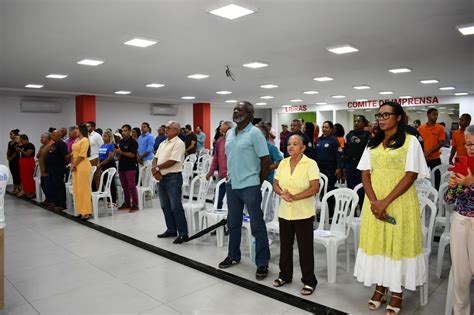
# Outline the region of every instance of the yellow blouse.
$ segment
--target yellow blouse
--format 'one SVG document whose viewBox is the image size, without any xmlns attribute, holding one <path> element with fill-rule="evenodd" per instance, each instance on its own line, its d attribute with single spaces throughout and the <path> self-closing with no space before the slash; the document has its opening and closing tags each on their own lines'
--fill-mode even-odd
<svg viewBox="0 0 474 315">
<path fill-rule="evenodd" d="M 282 190 L 288 189 L 291 194 L 297 194 L 307 190 L 310 186 L 310 180 L 319 180 L 320 176 L 319 169 L 316 162 L 304 155 L 303 156 L 291 175 L 290 157 L 286 158 L 280 162 L 275 174 L 275 179 L 277 179 Z M 279 217 L 286 220 L 298 220 L 310 218 L 315 215 L 315 197 L 313 196 L 307 198 L 291 202 L 287 202 L 282 199 L 281 198 L 278 213 Z"/>
<path fill-rule="evenodd" d="M 75 159 L 79 157 L 87 158 L 87 154 L 89 147 L 89 140 L 85 137 L 82 138 L 82 139 L 76 142 L 72 145 L 72 155 L 73 159 Z"/>
</svg>

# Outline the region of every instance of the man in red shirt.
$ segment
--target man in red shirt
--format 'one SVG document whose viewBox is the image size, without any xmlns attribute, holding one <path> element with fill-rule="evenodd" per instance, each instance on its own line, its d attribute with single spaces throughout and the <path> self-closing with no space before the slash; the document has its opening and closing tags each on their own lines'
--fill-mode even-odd
<svg viewBox="0 0 474 315">
<path fill-rule="evenodd" d="M 464 133 L 466 128 L 470 125 L 471 120 L 471 116 L 466 113 L 460 116 L 459 121 L 459 129 L 454 132 L 452 136 L 452 142 L 451 144 L 452 148 L 449 160 L 450 164 L 454 164 L 453 160 L 454 156 L 467 156 L 467 150 L 465 146 L 465 137 Z"/>
</svg>

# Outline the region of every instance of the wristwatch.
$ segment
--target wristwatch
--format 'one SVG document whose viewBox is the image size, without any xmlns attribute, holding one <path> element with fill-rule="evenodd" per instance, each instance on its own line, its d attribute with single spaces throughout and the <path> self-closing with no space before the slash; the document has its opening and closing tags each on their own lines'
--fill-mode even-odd
<svg viewBox="0 0 474 315">
<path fill-rule="evenodd" d="M 156 166 L 155 169 L 157 171 L 159 171 L 160 170 L 158 166 Z"/>
</svg>

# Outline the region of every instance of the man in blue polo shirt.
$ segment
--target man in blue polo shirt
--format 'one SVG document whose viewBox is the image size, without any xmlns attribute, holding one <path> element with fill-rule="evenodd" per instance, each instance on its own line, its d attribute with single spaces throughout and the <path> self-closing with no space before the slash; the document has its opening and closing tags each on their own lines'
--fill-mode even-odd
<svg viewBox="0 0 474 315">
<path fill-rule="evenodd" d="M 258 281 L 264 279 L 268 273 L 268 263 L 270 255 L 267 232 L 261 207 L 262 200 L 260 186 L 268 173 L 270 162 L 269 153 L 266 141 L 259 129 L 252 125 L 254 113 L 254 108 L 251 103 L 245 101 L 237 103 L 233 111 L 233 121 L 238 125 L 228 131 L 226 137 L 225 150 L 227 158 L 227 176 L 229 180 L 226 186 L 228 210 L 227 224 L 229 232 L 229 239 L 228 256 L 219 264 L 219 268 L 227 268 L 240 262 L 241 257 L 240 246 L 244 204 L 250 215 L 251 234 L 255 237 L 256 247 L 255 261 L 257 266 L 256 277 Z"/>
<path fill-rule="evenodd" d="M 151 129 L 149 123 L 143 122 L 141 126 L 141 130 L 142 132 L 138 139 L 138 154 L 137 159 L 140 164 L 145 165 L 149 165 L 151 166 L 154 155 L 154 148 L 155 140 L 151 133 Z"/>
</svg>

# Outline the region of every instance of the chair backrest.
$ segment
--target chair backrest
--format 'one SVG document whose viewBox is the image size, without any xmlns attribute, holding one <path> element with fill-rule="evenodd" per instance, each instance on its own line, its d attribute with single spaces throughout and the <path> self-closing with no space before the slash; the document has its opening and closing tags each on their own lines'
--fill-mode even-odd
<svg viewBox="0 0 474 315">
<path fill-rule="evenodd" d="M 41 177 L 40 170 L 39 161 L 36 161 L 35 166 L 34 173 L 33 177 L 35 178 L 39 178 Z"/>
<path fill-rule="evenodd" d="M 363 189 L 363 185 L 364 184 L 360 183 L 356 185 L 353 190 L 354 190 L 357 194 L 359 190 L 362 189 Z"/>
<path fill-rule="evenodd" d="M 207 174 L 207 173 L 209 170 L 211 161 L 211 157 L 208 155 L 201 155 L 197 160 L 196 170 L 198 174 Z"/>
<path fill-rule="evenodd" d="M 416 184 L 416 189 L 419 196 L 422 196 L 427 198 L 431 200 L 432 202 L 437 203 L 438 201 L 439 195 L 437 190 L 430 184 L 431 185 L 421 184 Z"/>
<path fill-rule="evenodd" d="M 422 247 L 431 251 L 433 237 L 435 220 L 437 212 L 436 206 L 434 202 L 427 198 L 419 195 L 419 202 L 421 221 L 422 226 L 424 226 L 426 221 L 427 216 L 429 215 L 428 234 L 426 239 Z"/>
<path fill-rule="evenodd" d="M 190 161 L 185 161 L 183 164 L 183 168 L 182 172 L 183 182 L 184 185 L 189 186 L 189 184 L 191 180 L 193 175 L 193 171 L 194 163 Z"/>
<path fill-rule="evenodd" d="M 226 179 L 224 178 L 220 180 L 219 180 L 216 185 L 215 190 L 214 202 L 213 209 L 218 209 L 218 204 L 219 190 L 221 186 L 226 184 Z M 223 202 L 222 209 L 227 209 L 227 203 L 225 202 Z"/>
<path fill-rule="evenodd" d="M 93 182 L 94 175 L 97 169 L 97 167 L 96 166 L 92 166 L 91 169 L 91 171 L 89 181 L 90 187 L 92 184 L 92 180 Z"/>
<path fill-rule="evenodd" d="M 73 172 L 71 170 L 71 164 L 68 164 L 67 168 L 68 170 L 68 177 L 66 183 L 67 184 L 72 184 L 72 174 Z"/>
<path fill-rule="evenodd" d="M 446 211 L 446 207 L 447 203 L 444 201 L 444 197 L 448 188 L 448 182 L 440 184 L 440 186 L 438 192 L 439 193 L 437 202 L 438 212 L 438 216 L 445 216 Z"/>
<path fill-rule="evenodd" d="M 139 174 L 137 187 L 150 187 L 151 175 L 151 166 L 147 165 L 144 165 L 139 168 Z"/>
<path fill-rule="evenodd" d="M 440 183 L 447 183 L 452 173 L 452 171 L 448 171 L 443 173 L 442 174 L 440 179 Z"/>
<path fill-rule="evenodd" d="M 197 155 L 195 154 L 191 154 L 189 155 L 185 158 L 184 162 L 191 162 L 193 164 L 195 163 L 197 159 Z"/>
<path fill-rule="evenodd" d="M 320 201 L 321 199 L 321 195 L 324 194 L 324 196 L 327 192 L 328 177 L 325 175 L 326 174 L 320 173 L 320 180 L 319 178 L 320 183 L 320 187 L 319 191 L 317 195 L 319 198 Z"/>
<path fill-rule="evenodd" d="M 415 185 L 426 185 L 431 186 L 432 184 L 430 180 L 426 178 L 417 178 L 415 181 Z"/>
<path fill-rule="evenodd" d="M 273 188 L 272 184 L 265 180 L 262 184 L 261 186 L 262 202 L 261 206 L 263 214 L 263 218 L 266 218 L 266 215 L 269 208 L 271 197 L 272 191 L 273 193 Z"/>
<path fill-rule="evenodd" d="M 110 188 L 116 172 L 116 168 L 111 167 L 103 172 L 102 173 L 100 179 L 99 190 L 98 188 L 97 192 L 101 193 L 110 191 Z M 107 176 L 107 180 L 105 181 L 105 180 L 105 176 Z M 105 185 L 104 184 L 104 180 L 105 182 Z"/>
<path fill-rule="evenodd" d="M 200 150 L 199 154 L 202 155 L 210 155 L 210 151 L 207 149 L 204 148 Z"/>
<path fill-rule="evenodd" d="M 435 174 L 439 173 L 440 176 L 446 172 L 448 171 L 448 169 L 452 167 L 451 165 L 447 164 L 442 164 L 435 167 L 431 170 L 431 182 L 433 187 L 435 187 Z"/>
<path fill-rule="evenodd" d="M 194 178 L 191 183 L 190 188 L 189 199 L 188 203 L 194 203 L 204 207 L 205 204 L 207 195 L 210 184 L 211 178 L 208 180 L 206 179 L 206 175 L 199 175 Z M 199 186 L 196 195 L 195 192 L 195 188 L 197 181 Z M 194 201 L 194 197 L 196 197 L 196 201 Z"/>
<path fill-rule="evenodd" d="M 325 194 L 322 201 L 321 216 L 320 223 L 318 229 L 324 230 L 325 217 L 328 215 L 328 198 L 333 197 L 335 198 L 334 214 L 332 220 L 330 230 L 333 234 L 347 237 L 350 231 L 350 227 L 359 198 L 357 194 L 354 190 L 347 188 L 338 188 L 340 189 L 335 189 Z"/>
</svg>

